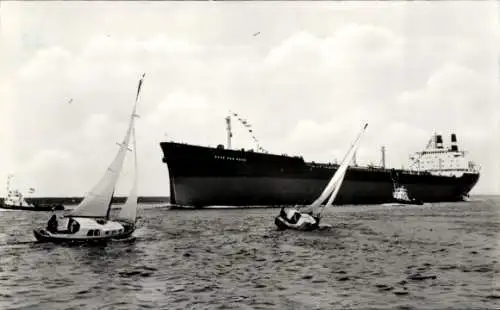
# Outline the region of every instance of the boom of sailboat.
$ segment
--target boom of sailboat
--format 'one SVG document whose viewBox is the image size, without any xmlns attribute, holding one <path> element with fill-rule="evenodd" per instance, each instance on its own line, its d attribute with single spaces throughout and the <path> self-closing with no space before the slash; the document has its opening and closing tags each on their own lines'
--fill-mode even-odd
<svg viewBox="0 0 500 310">
<path fill-rule="evenodd" d="M 50 218 L 46 228 L 34 228 L 34 234 L 37 240 L 41 242 L 71 243 L 94 242 L 105 242 L 113 240 L 125 240 L 131 238 L 136 227 L 138 199 L 137 151 L 135 129 L 135 118 L 137 118 L 137 105 L 141 88 L 145 75 L 144 73 L 139 81 L 135 102 L 126 133 L 113 160 L 99 181 L 84 198 L 78 206 L 62 219 L 58 219 L 55 214 Z M 110 218 L 112 200 L 117 182 L 121 172 L 126 155 L 129 150 L 130 139 L 132 142 L 132 152 L 134 161 L 133 176 L 133 183 L 126 201 L 115 219 Z"/>
</svg>

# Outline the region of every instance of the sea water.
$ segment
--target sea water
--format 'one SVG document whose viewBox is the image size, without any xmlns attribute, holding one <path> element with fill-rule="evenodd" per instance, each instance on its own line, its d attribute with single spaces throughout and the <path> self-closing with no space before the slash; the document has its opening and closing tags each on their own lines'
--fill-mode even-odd
<svg viewBox="0 0 500 310">
<path fill-rule="evenodd" d="M 164 309 L 456 309 L 497 308 L 500 303 L 499 271 L 500 197 L 478 196 L 471 202 L 430 204 L 422 206 L 351 206 L 326 209 L 322 219 L 325 229 L 312 232 L 276 231 L 273 220 L 279 209 L 170 210 L 161 207 L 143 206 L 139 211 L 140 220 L 134 244 L 114 243 L 103 246 L 68 246 L 36 243 L 32 231 L 33 227 L 44 226 L 51 214 L 46 212 L 0 211 L 0 309 L 132 309 L 141 308 Z"/>
</svg>

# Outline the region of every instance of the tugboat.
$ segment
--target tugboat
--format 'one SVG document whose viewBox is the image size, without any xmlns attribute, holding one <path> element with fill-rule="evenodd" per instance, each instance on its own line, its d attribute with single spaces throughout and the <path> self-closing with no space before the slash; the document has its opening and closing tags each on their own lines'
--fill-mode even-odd
<svg viewBox="0 0 500 310">
<path fill-rule="evenodd" d="M 7 179 L 7 196 L 5 197 L 2 205 L 0 205 L 0 209 L 16 210 L 33 211 L 47 211 L 64 210 L 64 205 L 40 205 L 31 203 L 27 201 L 19 190 L 10 190 L 10 182 L 13 175 L 9 175 Z"/>
<path fill-rule="evenodd" d="M 132 235 L 136 227 L 138 199 L 137 190 L 137 166 L 136 145 L 134 121 L 137 116 L 136 111 L 137 103 L 144 75 L 139 82 L 136 98 L 133 110 L 125 136 L 114 159 L 100 180 L 84 198 L 79 205 L 60 221 L 55 214 L 49 219 L 46 228 L 38 228 L 33 231 L 36 239 L 40 242 L 67 243 L 71 244 L 90 243 L 104 243 L 115 240 L 131 241 L 135 239 Z M 117 181 L 123 166 L 126 155 L 128 150 L 133 151 L 134 158 L 133 183 L 129 196 L 120 211 L 117 218 L 113 220 L 110 219 L 111 204 Z M 132 137 L 133 143 L 133 149 L 129 150 L 129 143 Z M 59 229 L 59 226 L 66 226 L 66 229 Z"/>
<path fill-rule="evenodd" d="M 393 192 L 393 202 L 395 203 L 402 204 L 421 205 L 424 203 L 423 202 L 414 198 L 410 198 L 407 191 L 406 187 L 402 186 L 396 186 Z"/>
<path fill-rule="evenodd" d="M 396 204 L 419 205 L 423 205 L 423 201 L 410 196 L 408 189 L 400 181 L 400 176 L 398 172 L 391 170 L 391 176 L 393 187 L 392 199 L 389 203 Z"/>
</svg>

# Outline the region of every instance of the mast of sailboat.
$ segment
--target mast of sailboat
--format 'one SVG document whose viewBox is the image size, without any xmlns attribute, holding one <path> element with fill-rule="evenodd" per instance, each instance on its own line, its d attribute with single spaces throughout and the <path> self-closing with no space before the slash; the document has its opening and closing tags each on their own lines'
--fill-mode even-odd
<svg viewBox="0 0 500 310">
<path fill-rule="evenodd" d="M 145 74 L 143 74 L 140 80 L 136 96 L 136 100 L 134 106 L 133 111 L 130 117 L 130 121 L 125 136 L 119 145 L 119 149 L 113 160 L 103 175 L 100 179 L 85 196 L 78 206 L 65 216 L 72 217 L 83 217 L 109 219 L 109 211 L 111 207 L 111 203 L 118 178 L 122 169 L 132 134 L 132 130 L 134 125 L 134 119 L 139 116 L 136 113 L 138 100 L 141 87 Z"/>
<path fill-rule="evenodd" d="M 70 217 L 83 217 L 109 219 L 109 211 L 111 207 L 111 203 L 118 178 L 120 174 L 129 144 L 132 133 L 134 118 L 139 116 L 136 113 L 138 97 L 139 92 L 145 75 L 143 74 L 139 84 L 136 100 L 126 133 L 121 143 L 118 143 L 119 149 L 113 160 L 97 183 L 91 189 L 85 196 L 78 206 L 65 216 Z"/>
<path fill-rule="evenodd" d="M 137 195 L 138 177 L 138 167 L 137 154 L 136 139 L 135 126 L 132 133 L 132 138 L 134 157 L 134 175 L 133 188 L 134 188 L 136 192 L 134 193 Z M 137 220 L 137 216 L 135 216 L 134 223 L 135 224 Z M 138 197 L 135 198 L 133 199 L 137 199 L 137 198 Z M 137 200 L 136 200 L 136 204 L 137 202 Z"/>
<path fill-rule="evenodd" d="M 113 202 L 114 192 L 115 194 L 115 188 L 114 188 L 112 193 L 110 201 L 109 201 L 107 210 L 105 219 L 107 220 L 105 221 L 109 220 L 110 216 L 111 207 Z"/>
<path fill-rule="evenodd" d="M 139 81 L 139 82 L 137 90 L 135 102 L 132 114 L 131 113 L 129 124 L 128 131 L 130 131 L 134 140 L 134 152 L 135 150 L 135 128 L 134 126 L 135 118 L 140 116 L 136 113 L 137 111 L 137 106 L 142 84 L 145 77 L 145 73 L 144 72 Z M 109 220 L 110 211 L 111 211 L 112 202 L 115 190 L 116 189 L 113 189 L 113 193 L 109 202 L 108 208 L 106 214 L 106 220 Z M 130 150 L 127 144 L 127 149 Z"/>
<path fill-rule="evenodd" d="M 118 220 L 125 222 L 129 224 L 135 225 L 137 221 L 137 204 L 138 200 L 137 191 L 138 176 L 138 172 L 137 165 L 138 167 L 137 156 L 137 148 L 136 141 L 135 126 L 132 131 L 132 149 L 134 156 L 133 183 L 130 192 L 117 217 Z"/>
</svg>

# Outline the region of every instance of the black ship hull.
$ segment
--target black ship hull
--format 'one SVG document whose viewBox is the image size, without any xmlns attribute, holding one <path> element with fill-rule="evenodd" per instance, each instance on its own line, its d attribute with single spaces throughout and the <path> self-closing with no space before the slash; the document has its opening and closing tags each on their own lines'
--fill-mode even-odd
<svg viewBox="0 0 500 310">
<path fill-rule="evenodd" d="M 259 153 L 241 150 L 229 150 L 168 142 L 161 142 L 161 146 L 164 156 L 163 161 L 167 164 L 170 181 L 170 198 L 172 204 L 199 207 L 215 205 L 227 206 L 276 205 L 308 205 L 318 197 L 338 167 L 337 165 L 306 163 L 302 158 Z M 462 201 L 479 179 L 479 173 L 465 173 L 460 176 L 440 176 L 397 169 L 390 169 L 359 167 L 350 167 L 347 172 L 344 181 L 336 199 L 335 204 L 379 204 L 393 201 L 393 177 L 397 177 L 399 183 L 404 184 L 413 197 L 424 202 Z"/>
</svg>

